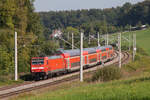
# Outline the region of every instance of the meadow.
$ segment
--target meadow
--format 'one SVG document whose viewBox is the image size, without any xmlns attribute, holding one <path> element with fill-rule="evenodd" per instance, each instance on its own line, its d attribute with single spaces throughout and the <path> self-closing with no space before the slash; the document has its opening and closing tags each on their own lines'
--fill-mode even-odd
<svg viewBox="0 0 150 100">
<path fill-rule="evenodd" d="M 149 93 L 150 87 L 150 76 L 141 76 L 141 77 L 129 79 L 127 80 L 123 80 L 115 81 L 104 83 L 96 83 L 92 84 L 84 83 L 80 84 L 80 86 L 76 87 L 71 87 L 66 89 L 62 89 L 54 91 L 50 91 L 46 93 L 42 93 L 37 95 L 38 94 L 30 94 L 22 96 L 20 97 L 22 98 L 15 98 L 14 100 L 51 100 L 149 100 L 150 98 L 150 91 Z"/>
<path fill-rule="evenodd" d="M 137 44 L 136 42 L 137 46 L 138 47 L 139 47 L 143 49 L 150 55 L 150 28 L 147 28 L 149 29 L 135 31 L 127 32 L 122 35 L 126 36 L 130 36 L 128 35 L 131 34 L 131 37 L 134 32 L 136 35 L 136 40 Z M 131 41 L 132 41 L 132 40 L 131 39 Z"/>
<path fill-rule="evenodd" d="M 146 51 L 150 56 L 150 28 L 146 30 L 136 31 L 135 32 L 137 35 L 137 45 L 142 48 L 146 50 Z"/>
</svg>

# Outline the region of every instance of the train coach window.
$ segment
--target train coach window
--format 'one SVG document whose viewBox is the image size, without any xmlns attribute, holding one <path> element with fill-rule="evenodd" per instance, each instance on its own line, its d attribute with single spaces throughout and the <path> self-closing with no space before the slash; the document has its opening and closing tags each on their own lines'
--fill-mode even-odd
<svg viewBox="0 0 150 100">
<path fill-rule="evenodd" d="M 94 59 L 90 59 L 90 63 L 96 62 L 96 58 L 92 58 Z"/>
<path fill-rule="evenodd" d="M 103 52 L 107 50 L 105 49 L 100 50 Z"/>
<path fill-rule="evenodd" d="M 73 62 L 75 63 L 71 63 L 71 67 L 73 67 L 80 66 L 80 62 Z"/>
<path fill-rule="evenodd" d="M 102 58 L 103 60 L 107 58 L 108 57 L 104 56 Z"/>
<path fill-rule="evenodd" d="M 108 49 L 111 50 L 112 50 L 112 46 L 111 48 Z"/>
</svg>

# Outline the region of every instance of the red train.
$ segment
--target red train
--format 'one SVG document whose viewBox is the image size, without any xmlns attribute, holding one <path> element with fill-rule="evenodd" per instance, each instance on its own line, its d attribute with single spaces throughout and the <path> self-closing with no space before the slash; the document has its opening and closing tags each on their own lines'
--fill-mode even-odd
<svg viewBox="0 0 150 100">
<path fill-rule="evenodd" d="M 31 72 L 34 77 L 39 78 L 47 78 L 49 74 L 50 75 L 51 75 L 59 73 L 65 73 L 67 72 L 76 70 L 80 68 L 80 50 L 78 49 L 74 49 L 76 50 L 60 50 L 56 55 L 43 57 L 33 57 L 31 61 Z M 109 45 L 109 46 L 96 47 L 92 48 L 87 48 L 83 49 L 83 63 L 84 67 L 92 65 L 103 62 L 107 61 L 113 58 L 114 52 L 114 51 L 113 47 Z"/>
</svg>

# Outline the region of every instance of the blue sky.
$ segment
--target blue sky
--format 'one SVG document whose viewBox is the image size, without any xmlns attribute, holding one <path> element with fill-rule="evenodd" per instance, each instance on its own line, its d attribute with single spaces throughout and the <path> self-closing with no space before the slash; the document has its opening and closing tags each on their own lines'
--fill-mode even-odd
<svg viewBox="0 0 150 100">
<path fill-rule="evenodd" d="M 98 8 L 109 8 L 123 5 L 126 1 L 127 2 L 135 3 L 140 2 L 145 0 L 35 0 L 34 7 L 35 5 L 35 10 L 39 12 L 40 11 L 52 11 L 67 10 L 72 10 L 83 9 Z"/>
</svg>

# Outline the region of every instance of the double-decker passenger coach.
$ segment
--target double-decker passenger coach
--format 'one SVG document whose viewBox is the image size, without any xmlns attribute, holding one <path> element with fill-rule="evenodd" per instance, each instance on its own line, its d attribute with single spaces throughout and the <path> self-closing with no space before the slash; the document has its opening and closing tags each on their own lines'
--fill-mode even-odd
<svg viewBox="0 0 150 100">
<path fill-rule="evenodd" d="M 48 77 L 48 75 L 52 75 L 55 74 L 71 72 L 71 71 L 78 70 L 80 67 L 80 49 L 75 49 L 73 50 L 61 50 L 56 53 L 57 54 L 52 56 L 38 57 L 33 57 L 31 61 L 31 72 L 33 76 L 37 78 L 41 78 L 42 77 L 43 79 Z M 84 48 L 83 51 L 83 63 L 85 69 L 88 66 L 94 65 L 100 63 L 105 62 L 109 60 L 113 59 L 114 52 L 113 47 L 109 45 L 110 46 L 105 46 L 89 48 Z"/>
</svg>

